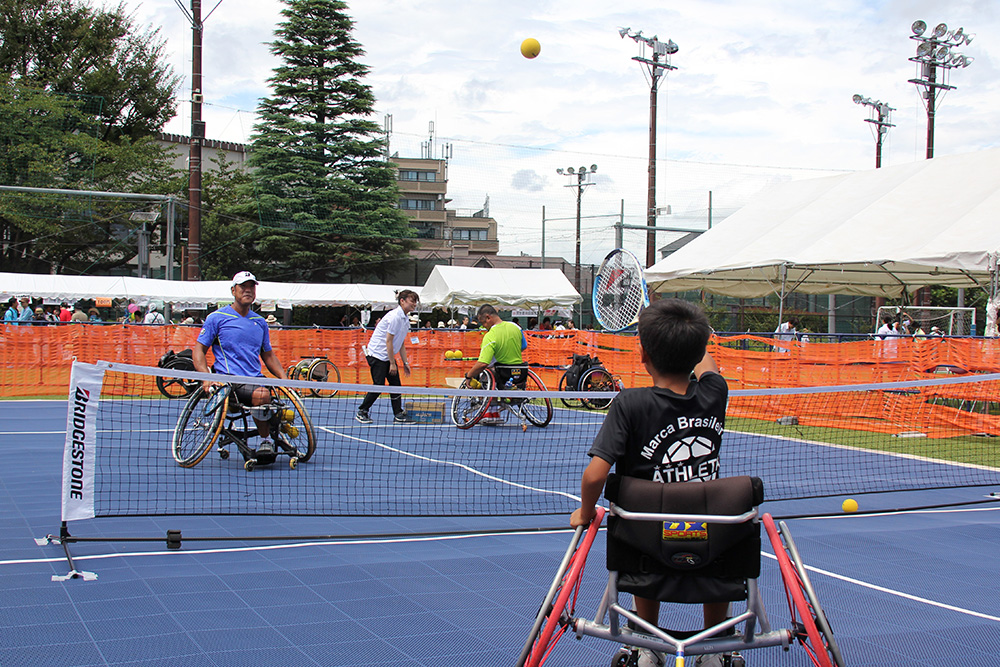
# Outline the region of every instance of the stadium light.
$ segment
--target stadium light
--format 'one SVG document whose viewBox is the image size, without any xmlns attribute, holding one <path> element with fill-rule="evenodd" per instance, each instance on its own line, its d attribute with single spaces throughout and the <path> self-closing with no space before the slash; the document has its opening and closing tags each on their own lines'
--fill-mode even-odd
<svg viewBox="0 0 1000 667">
<path fill-rule="evenodd" d="M 874 126 L 876 135 L 876 168 L 881 168 L 881 159 L 883 139 L 889 128 L 895 125 L 889 122 L 890 112 L 896 110 L 885 103 L 878 100 L 873 100 L 858 94 L 854 94 L 852 99 L 854 103 L 864 106 L 869 107 L 870 111 L 869 118 L 864 120 Z"/>
<path fill-rule="evenodd" d="M 955 68 L 966 68 L 974 59 L 955 52 L 954 48 L 968 45 L 975 35 L 967 34 L 962 27 L 950 32 L 946 23 L 938 23 L 929 36 L 925 36 L 927 25 L 923 20 L 917 20 L 911 26 L 912 34 L 909 38 L 919 42 L 915 56 L 908 59 L 918 65 L 918 77 L 908 80 L 920 88 L 920 94 L 927 113 L 927 128 L 926 159 L 932 159 L 934 151 L 934 124 L 938 100 L 946 91 L 954 90 L 955 86 L 949 85 L 950 71 Z M 938 70 L 942 71 L 941 81 L 938 80 Z"/>
<path fill-rule="evenodd" d="M 555 171 L 561 175 L 576 175 L 576 182 L 565 186 L 576 188 L 576 231 L 575 242 L 576 246 L 575 253 L 575 286 L 578 292 L 582 292 L 581 277 L 581 206 L 583 189 L 595 183 L 585 180 L 588 175 L 597 171 L 597 164 L 592 164 L 589 169 L 582 165 L 577 171 L 572 167 L 565 169 L 559 168 Z"/>
<path fill-rule="evenodd" d="M 633 60 L 646 65 L 650 76 L 650 120 L 647 207 L 647 224 L 646 267 L 655 263 L 656 247 L 656 197 L 655 193 L 656 177 L 656 125 L 658 84 L 663 72 L 677 69 L 669 63 L 669 56 L 678 52 L 679 46 L 670 39 L 665 43 L 659 41 L 657 36 L 649 37 L 642 36 L 642 32 L 632 32 L 630 28 L 625 28 L 618 31 L 622 38 L 628 37 L 652 50 L 653 56 L 651 60 L 643 57 L 634 57 Z"/>
</svg>

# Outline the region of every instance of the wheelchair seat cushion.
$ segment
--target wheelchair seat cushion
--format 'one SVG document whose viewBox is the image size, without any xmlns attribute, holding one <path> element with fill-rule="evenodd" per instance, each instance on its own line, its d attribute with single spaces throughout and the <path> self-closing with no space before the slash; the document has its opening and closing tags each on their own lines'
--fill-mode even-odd
<svg viewBox="0 0 1000 667">
<path fill-rule="evenodd" d="M 700 523 L 627 520 L 611 515 L 608 522 L 607 543 L 607 569 L 619 572 L 619 590 L 649 598 L 675 602 L 708 602 L 745 599 L 746 579 L 759 577 L 761 544 L 759 523 L 751 521 L 738 524 L 708 524 Z M 685 514 L 738 515 L 748 511 L 763 501 L 763 486 L 760 479 L 745 476 L 718 479 L 705 482 L 687 482 L 666 484 L 611 474 L 604 491 L 607 498 L 623 509 L 635 512 Z"/>
</svg>

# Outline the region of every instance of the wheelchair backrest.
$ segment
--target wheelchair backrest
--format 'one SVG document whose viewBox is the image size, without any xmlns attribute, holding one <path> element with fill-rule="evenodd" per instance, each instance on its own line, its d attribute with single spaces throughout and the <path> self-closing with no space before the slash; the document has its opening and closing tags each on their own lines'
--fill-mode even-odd
<svg viewBox="0 0 1000 667">
<path fill-rule="evenodd" d="M 673 521 L 655 521 L 626 519 L 610 514 L 608 523 L 608 569 L 623 572 L 649 572 L 719 577 L 757 578 L 760 570 L 760 524 L 752 520 L 737 524 Z M 737 516 L 750 511 L 763 501 L 763 482 L 758 478 L 745 476 L 724 478 L 703 482 L 683 482 L 666 484 L 611 474 L 605 488 L 605 496 L 620 508 L 634 512 L 665 514 Z"/>
</svg>

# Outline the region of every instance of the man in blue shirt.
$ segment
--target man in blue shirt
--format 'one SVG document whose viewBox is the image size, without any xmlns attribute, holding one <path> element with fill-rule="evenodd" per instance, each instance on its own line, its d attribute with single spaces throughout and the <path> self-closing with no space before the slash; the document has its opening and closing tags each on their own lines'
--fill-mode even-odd
<svg viewBox="0 0 1000 667">
<path fill-rule="evenodd" d="M 17 302 L 16 298 L 12 297 L 7 302 L 8 307 L 4 314 L 3 320 L 5 324 L 13 325 L 17 324 L 19 312 L 17 308 Z"/>
<path fill-rule="evenodd" d="M 230 286 L 234 303 L 208 315 L 192 351 L 192 360 L 196 369 L 201 372 L 209 372 L 206 355 L 207 350 L 211 347 L 214 357 L 213 371 L 221 374 L 255 377 L 263 377 L 261 370 L 261 360 L 273 375 L 282 379 L 286 378 L 282 364 L 271 347 L 268 328 L 265 318 L 250 309 L 256 298 L 256 287 L 258 282 L 252 273 L 244 271 L 235 275 Z M 233 384 L 233 393 L 242 404 L 254 406 L 264 405 L 272 402 L 268 387 L 261 385 Z M 255 419 L 261 438 L 257 451 L 259 458 L 274 455 L 274 445 L 271 440 L 269 422 Z M 214 383 L 206 381 L 203 386 L 208 392 Z"/>
<path fill-rule="evenodd" d="M 18 323 L 22 325 L 30 325 L 33 318 L 33 310 L 30 297 L 24 296 L 20 300 L 20 311 L 18 317 Z"/>
</svg>

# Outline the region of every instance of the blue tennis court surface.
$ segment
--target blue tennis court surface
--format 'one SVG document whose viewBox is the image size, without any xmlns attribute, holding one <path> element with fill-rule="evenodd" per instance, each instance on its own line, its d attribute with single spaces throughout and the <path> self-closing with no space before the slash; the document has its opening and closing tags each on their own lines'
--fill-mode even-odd
<svg viewBox="0 0 1000 667">
<path fill-rule="evenodd" d="M 322 665 L 513 665 L 571 534 L 531 529 L 566 525 L 567 516 L 418 518 L 215 516 L 105 518 L 71 523 L 74 536 L 150 536 L 155 542 L 89 542 L 70 545 L 77 569 L 98 574 L 97 580 L 51 581 L 70 569 L 59 544 L 37 545 L 34 539 L 58 531 L 65 403 L 10 401 L 0 417 L 0 535 L 0 665 L 106 666 L 111 665 L 275 666 Z M 788 520 L 849 665 L 994 665 L 1000 652 L 1000 508 L 990 503 L 916 512 Z M 996 488 L 973 488 L 860 496 L 861 509 L 979 501 Z M 607 666 L 616 647 L 598 640 L 563 639 L 547 666 Z M 788 612 L 775 561 L 765 553 L 760 583 L 772 624 L 787 623 Z M 591 615 L 605 584 L 603 538 L 597 538 L 578 609 Z M 842 497 L 765 504 L 763 509 L 778 516 L 837 511 Z M 341 540 L 198 542 L 196 536 L 292 535 L 355 535 Z M 808 665 L 806 654 L 796 646 L 788 653 L 772 648 L 747 655 L 749 665 Z M 696 624 L 697 609 L 678 606 L 664 625 Z M 167 529 L 181 529 L 184 539 L 181 550 L 167 550 L 164 539 Z M 373 539 L 366 534 L 411 533 L 395 539 Z M 416 534 L 436 531 L 471 531 L 446 537 Z M 121 466 L 128 466 L 132 452 L 122 452 Z M 781 462 L 760 461 L 769 470 Z"/>
</svg>

